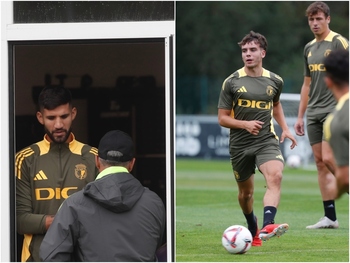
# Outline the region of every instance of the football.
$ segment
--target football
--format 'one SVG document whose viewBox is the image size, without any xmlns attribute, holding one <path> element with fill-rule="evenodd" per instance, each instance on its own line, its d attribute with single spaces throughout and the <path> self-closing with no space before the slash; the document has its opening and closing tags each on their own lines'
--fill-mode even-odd
<svg viewBox="0 0 350 263">
<path fill-rule="evenodd" d="M 223 246 L 229 253 L 234 254 L 242 254 L 246 252 L 251 248 L 252 242 L 252 237 L 251 233 L 246 227 L 239 225 L 233 225 L 229 227 L 223 232 L 222 239 L 222 244 Z"/>
<path fill-rule="evenodd" d="M 299 168 L 301 165 L 301 157 L 298 155 L 291 155 L 287 157 L 287 162 L 286 160 L 287 165 L 291 168 Z"/>
</svg>

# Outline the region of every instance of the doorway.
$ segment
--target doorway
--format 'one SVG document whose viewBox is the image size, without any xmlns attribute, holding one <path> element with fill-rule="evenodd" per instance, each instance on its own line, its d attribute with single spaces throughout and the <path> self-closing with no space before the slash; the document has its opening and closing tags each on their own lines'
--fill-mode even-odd
<svg viewBox="0 0 350 263">
<path fill-rule="evenodd" d="M 29 145 L 43 139 L 44 131 L 35 116 L 37 109 L 37 98 L 42 88 L 47 85 L 62 85 L 70 89 L 73 99 L 73 105 L 77 107 L 78 113 L 73 123 L 73 131 L 78 141 L 97 147 L 100 139 L 107 131 L 115 129 L 123 130 L 133 138 L 135 145 L 136 162 L 132 173 L 142 184 L 158 194 L 166 207 L 167 203 L 166 187 L 167 183 L 166 144 L 166 99 L 165 42 L 164 38 L 144 39 L 103 40 L 95 41 L 88 40 L 72 41 L 20 41 L 10 42 L 10 64 L 13 69 L 9 71 L 13 81 L 15 147 L 16 152 Z M 17 236 L 17 259 L 21 251 L 21 236 Z M 167 240 L 166 234 L 163 241 Z"/>
</svg>

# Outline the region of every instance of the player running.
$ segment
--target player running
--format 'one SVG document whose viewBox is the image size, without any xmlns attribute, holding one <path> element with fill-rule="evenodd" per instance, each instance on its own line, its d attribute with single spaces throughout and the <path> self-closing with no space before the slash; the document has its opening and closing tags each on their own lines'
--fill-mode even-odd
<svg viewBox="0 0 350 263">
<path fill-rule="evenodd" d="M 286 232 L 290 226 L 286 223 L 275 224 L 275 218 L 280 200 L 282 175 L 284 160 L 279 145 L 278 137 L 274 131 L 272 115 L 283 131 L 279 142 L 283 142 L 286 137 L 292 141 L 290 148 L 293 149 L 297 144 L 286 123 L 282 107 L 279 99 L 283 86 L 283 81 L 280 76 L 263 68 L 262 61 L 267 51 L 267 39 L 262 35 L 252 31 L 238 43 L 241 48 L 244 67 L 236 71 L 224 80 L 221 91 L 218 104 L 218 122 L 222 126 L 230 129 L 230 158 L 234 175 L 238 186 L 238 200 L 241 208 L 253 237 L 253 246 L 261 246 L 262 242 L 276 236 L 280 236 Z M 256 166 L 264 176 L 266 183 L 266 192 L 263 199 L 264 211 L 262 228 L 259 232 L 257 219 L 253 212 L 254 190 L 254 176 Z"/>
</svg>

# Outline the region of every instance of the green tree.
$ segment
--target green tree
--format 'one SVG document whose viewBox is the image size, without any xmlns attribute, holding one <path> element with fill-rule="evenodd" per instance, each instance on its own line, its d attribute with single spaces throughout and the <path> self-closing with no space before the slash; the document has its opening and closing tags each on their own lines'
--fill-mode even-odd
<svg viewBox="0 0 350 263">
<path fill-rule="evenodd" d="M 240 49 L 237 43 L 251 30 L 265 35 L 268 41 L 267 55 L 264 61 L 264 67 L 282 76 L 285 83 L 284 92 L 299 93 L 303 79 L 303 66 L 302 55 L 305 44 L 313 39 L 305 14 L 305 10 L 311 2 L 287 1 L 181 1 L 176 3 L 176 70 L 177 114 L 217 114 L 217 102 L 222 81 L 234 71 L 243 66 Z M 349 2 L 343 1 L 327 2 L 331 10 L 331 21 L 330 28 L 348 38 L 349 28 Z"/>
</svg>

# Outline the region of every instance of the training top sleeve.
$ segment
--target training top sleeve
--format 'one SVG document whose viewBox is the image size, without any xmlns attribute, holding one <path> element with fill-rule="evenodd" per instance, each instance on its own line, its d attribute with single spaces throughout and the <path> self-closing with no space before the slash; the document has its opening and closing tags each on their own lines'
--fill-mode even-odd
<svg viewBox="0 0 350 263">
<path fill-rule="evenodd" d="M 277 89 L 276 95 L 274 96 L 273 101 L 274 102 L 278 102 L 280 100 L 280 96 L 282 92 L 284 86 L 284 82 L 282 78 L 278 75 L 274 73 L 271 73 L 271 76 L 276 85 Z"/>
<path fill-rule="evenodd" d="M 349 166 L 349 98 L 348 94 L 340 99 L 335 109 L 328 115 L 323 127 L 324 136 L 326 141 L 328 141 L 332 149 L 334 154 L 335 160 L 338 166 Z"/>
<path fill-rule="evenodd" d="M 334 49 L 342 49 L 349 50 L 349 43 L 347 39 L 340 35 L 336 35 L 333 40 L 332 43 L 334 45 Z"/>
<path fill-rule="evenodd" d="M 234 74 L 232 74 L 227 78 L 225 79 L 222 85 L 219 97 L 218 108 L 221 109 L 231 110 L 233 106 L 233 97 L 231 93 L 232 82 L 234 78 Z"/>
<path fill-rule="evenodd" d="M 310 46 L 313 42 L 312 40 L 310 43 L 309 41 L 309 43 L 305 45 L 303 55 L 303 61 L 304 75 L 305 77 L 309 77 L 311 76 L 308 64 L 308 60 L 307 58 Z"/>
<path fill-rule="evenodd" d="M 31 181 L 30 170 L 29 166 L 35 157 L 35 153 L 33 148 L 29 147 L 16 154 L 15 170 L 16 180 L 16 205 L 17 227 L 17 232 L 20 234 L 42 234 L 46 232 L 45 219 L 45 214 L 33 214 L 32 201 L 32 196 Z"/>
</svg>

